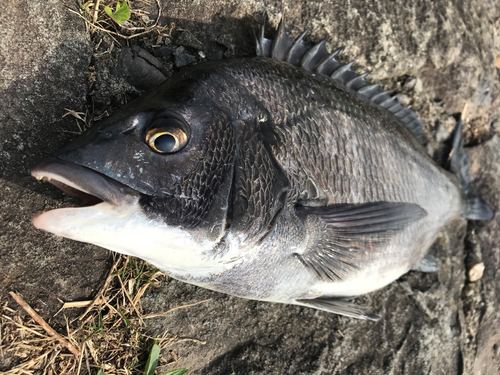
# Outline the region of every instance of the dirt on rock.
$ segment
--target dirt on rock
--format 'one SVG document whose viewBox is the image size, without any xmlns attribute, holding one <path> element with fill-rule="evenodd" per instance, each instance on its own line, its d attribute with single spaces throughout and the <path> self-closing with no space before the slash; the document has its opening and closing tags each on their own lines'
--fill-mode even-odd
<svg viewBox="0 0 500 375">
<path fill-rule="evenodd" d="M 67 205 L 69 199 L 55 187 L 37 182 L 29 173 L 31 167 L 73 139 L 79 131 L 75 117 L 65 115 L 68 109 L 93 117 L 106 116 L 148 89 L 140 75 L 155 68 L 158 82 L 177 73 L 181 66 L 234 57 L 254 56 L 253 35 L 267 12 L 267 30 L 271 36 L 284 10 L 287 28 L 294 37 L 309 27 L 308 42 L 313 43 L 326 39 L 331 47 L 345 46 L 341 61 L 356 61 L 355 71 L 371 71 L 371 80 L 404 94 L 404 99 L 422 118 L 430 137 L 429 152 L 438 160 L 455 123 L 453 116 L 465 110 L 465 135 L 471 161 L 471 173 L 479 194 L 496 212 L 500 212 L 500 68 L 495 65 L 500 55 L 500 9 L 494 1 L 474 0 L 408 2 L 400 0 L 333 2 L 314 2 L 294 0 L 280 1 L 249 0 L 165 1 L 153 2 L 129 1 L 130 7 L 138 6 L 155 19 L 161 4 L 160 25 L 176 24 L 168 38 L 150 35 L 124 40 L 99 32 L 90 35 L 83 20 L 68 9 L 78 10 L 75 2 L 68 0 L 6 2 L 0 15 L 0 276 L 0 303 L 15 307 L 7 292 L 16 290 L 55 328 L 64 331 L 64 319 L 54 316 L 63 301 L 91 299 L 102 284 L 110 265 L 110 253 L 98 247 L 55 237 L 34 229 L 30 219 L 41 210 Z M 141 301 L 146 314 L 158 312 L 209 299 L 209 301 L 146 321 L 153 337 L 167 330 L 182 339 L 163 355 L 164 371 L 184 366 L 193 374 L 459 374 L 487 375 L 500 373 L 500 287 L 497 271 L 500 267 L 500 215 L 485 223 L 458 220 L 444 230 L 430 251 L 438 258 L 439 272 L 430 274 L 411 272 L 382 290 L 358 299 L 383 318 L 377 322 L 360 321 L 301 307 L 243 300 L 168 279 L 158 288 L 149 288 Z M 474 253 L 485 265 L 483 278 L 471 284 L 467 279 L 467 256 Z M 8 354 L 0 359 L 0 371 L 7 371 L 18 360 Z M 144 56 L 132 45 L 137 45 L 149 52 Z"/>
</svg>

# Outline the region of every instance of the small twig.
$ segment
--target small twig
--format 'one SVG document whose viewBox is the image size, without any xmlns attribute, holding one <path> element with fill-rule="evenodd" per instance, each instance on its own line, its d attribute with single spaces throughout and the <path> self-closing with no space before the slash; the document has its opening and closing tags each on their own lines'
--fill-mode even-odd
<svg viewBox="0 0 500 375">
<path fill-rule="evenodd" d="M 84 352 L 85 354 L 86 363 L 88 374 L 91 374 L 90 366 L 88 356 L 86 351 Z"/>
<path fill-rule="evenodd" d="M 99 9 L 99 6 L 100 0 L 96 0 L 95 5 L 95 7 L 93 17 L 93 23 L 95 24 L 97 21 Z"/>
<path fill-rule="evenodd" d="M 83 345 L 83 349 L 80 355 L 79 360 L 77 371 L 77 375 L 81 374 L 80 373 L 83 357 L 84 353 L 86 349 L 86 347 L 87 346 Z"/>
<path fill-rule="evenodd" d="M 11 371 L 16 371 L 19 375 L 19 370 L 20 372 L 28 374 L 32 374 L 32 372 L 31 371 L 27 371 L 23 368 L 29 368 L 33 365 L 39 362 L 43 359 L 47 357 L 50 353 L 48 350 L 47 352 L 37 357 L 26 362 L 20 364 L 13 368 Z"/>
<path fill-rule="evenodd" d="M 123 291 L 127 299 L 128 299 L 137 315 L 142 325 L 144 324 L 142 317 L 132 299 L 126 289 L 124 285 L 120 275 L 118 275 L 118 279 L 121 285 Z"/>
<path fill-rule="evenodd" d="M 53 367 L 53 365 L 57 356 L 59 355 L 60 351 L 55 351 L 55 355 L 52 355 L 52 356 L 48 361 L 45 366 L 44 372 L 46 372 L 49 367 Z"/>
<path fill-rule="evenodd" d="M 22 297 L 13 292 L 9 293 L 12 297 L 47 333 L 56 339 L 65 347 L 73 353 L 77 357 L 81 356 L 79 350 L 76 348 L 69 342 L 61 336 L 44 321 L 43 318 L 38 315 L 22 298 Z"/>
<path fill-rule="evenodd" d="M 152 318 L 164 316 L 169 313 L 179 309 L 191 307 L 205 302 L 211 301 L 211 299 L 207 299 L 198 302 L 186 305 L 178 306 L 169 310 L 165 312 L 157 313 L 150 314 L 143 316 L 143 319 L 147 319 Z"/>
<path fill-rule="evenodd" d="M 2 317 L 7 319 L 11 321 L 16 325 L 22 329 L 32 333 L 41 337 L 45 337 L 42 334 L 30 328 L 25 326 L 20 323 L 17 322 L 11 318 L 5 315 L 2 315 Z"/>
</svg>

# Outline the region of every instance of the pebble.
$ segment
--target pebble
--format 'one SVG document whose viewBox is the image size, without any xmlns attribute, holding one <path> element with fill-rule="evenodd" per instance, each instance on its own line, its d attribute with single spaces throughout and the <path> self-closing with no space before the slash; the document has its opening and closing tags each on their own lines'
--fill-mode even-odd
<svg viewBox="0 0 500 375">
<path fill-rule="evenodd" d="M 195 49 L 200 50 L 204 49 L 204 45 L 189 31 L 185 29 L 179 36 L 177 40 L 177 43 L 183 46 L 190 47 Z"/>
<path fill-rule="evenodd" d="M 194 62 L 196 62 L 196 57 L 190 54 L 186 53 L 182 53 L 178 54 L 175 54 L 175 57 L 174 62 L 177 68 L 180 68 L 190 64 Z"/>
<path fill-rule="evenodd" d="M 410 102 L 410 97 L 407 95 L 402 93 L 398 93 L 396 96 L 399 102 L 404 106 L 408 106 Z"/>
<path fill-rule="evenodd" d="M 413 77 L 407 77 L 404 82 L 403 84 L 403 88 L 406 89 L 410 90 L 414 88 L 416 84 L 417 80 L 417 78 Z"/>
<path fill-rule="evenodd" d="M 153 50 L 153 54 L 156 58 L 157 57 L 163 58 L 168 57 L 174 53 L 175 49 L 171 47 L 163 46 L 161 46 L 154 49 Z"/>
<path fill-rule="evenodd" d="M 481 279 L 483 275 L 485 267 L 484 262 L 480 262 L 475 264 L 469 269 L 468 276 L 469 281 L 474 282 Z"/>
<path fill-rule="evenodd" d="M 423 88 L 423 84 L 422 79 L 421 81 L 418 77 L 416 80 L 416 82 L 414 88 L 415 93 L 419 93 L 422 92 Z"/>
<path fill-rule="evenodd" d="M 174 54 L 175 55 L 181 54 L 187 52 L 185 47 L 181 46 L 180 46 L 175 49 Z"/>
</svg>

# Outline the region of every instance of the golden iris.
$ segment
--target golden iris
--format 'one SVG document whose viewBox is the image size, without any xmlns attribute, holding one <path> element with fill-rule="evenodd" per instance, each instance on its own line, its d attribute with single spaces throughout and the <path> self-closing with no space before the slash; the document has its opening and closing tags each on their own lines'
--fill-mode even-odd
<svg viewBox="0 0 500 375">
<path fill-rule="evenodd" d="M 161 153 L 173 153 L 178 151 L 182 149 L 187 144 L 188 138 L 186 133 L 182 129 L 178 128 L 170 128 L 153 128 L 148 131 L 146 135 L 146 141 L 151 148 L 155 151 Z"/>
</svg>

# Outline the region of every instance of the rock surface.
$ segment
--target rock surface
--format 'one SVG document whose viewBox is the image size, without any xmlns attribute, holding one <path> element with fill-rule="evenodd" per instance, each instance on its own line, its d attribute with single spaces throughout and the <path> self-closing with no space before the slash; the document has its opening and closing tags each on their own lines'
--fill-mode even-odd
<svg viewBox="0 0 500 375">
<path fill-rule="evenodd" d="M 256 374 L 267 373 L 306 374 L 491 374 L 500 373 L 500 287 L 495 275 L 500 266 L 500 214 L 491 221 L 479 224 L 458 220 L 445 230 L 431 250 L 439 261 L 440 271 L 434 274 L 411 272 L 384 289 L 359 299 L 383 319 L 377 323 L 358 321 L 304 308 L 250 301 L 229 297 L 169 279 L 159 290 L 149 289 L 142 302 L 147 312 L 157 312 L 210 298 L 207 302 L 148 321 L 154 334 L 167 329 L 173 334 L 206 342 L 181 341 L 162 355 L 169 360 L 182 357 L 164 369 L 186 367 L 194 374 Z M 64 205 L 65 197 L 54 187 L 39 184 L 29 176 L 29 170 L 40 158 L 49 155 L 74 136 L 75 119 L 63 116 L 66 108 L 85 113 L 87 86 L 86 78 L 92 53 L 91 43 L 82 21 L 63 6 L 74 7 L 74 2 L 32 0 L 6 3 L 0 17 L 0 160 L 0 301 L 6 301 L 8 290 L 17 290 L 48 320 L 61 307 L 56 298 L 71 300 L 90 298 L 105 276 L 109 253 L 94 246 L 59 239 L 31 228 L 31 217 L 46 206 Z M 359 71 L 373 71 L 372 80 L 381 80 L 388 88 L 400 89 L 423 119 L 431 136 L 430 151 L 439 159 L 442 143 L 455 123 L 451 116 L 461 111 L 467 102 L 467 140 L 471 145 L 471 170 L 481 196 L 498 212 L 500 208 L 499 130 L 500 100 L 499 70 L 494 64 L 500 53 L 500 11 L 493 2 L 478 0 L 404 2 L 388 0 L 369 3 L 359 0 L 334 4 L 291 0 L 284 5 L 288 28 L 294 36 L 310 27 L 310 43 L 326 38 L 332 46 L 345 45 L 344 61 L 355 60 Z M 174 21 L 179 32 L 174 31 L 168 45 L 174 52 L 181 46 L 198 61 L 254 55 L 253 33 L 267 10 L 269 30 L 277 26 L 282 1 L 270 3 L 262 1 L 211 0 L 194 4 L 190 1 L 162 1 L 161 25 Z M 114 111 L 143 89 L 120 75 L 119 48 L 107 54 L 111 42 L 104 39 L 92 58 L 95 80 L 89 92 L 97 111 Z M 467 285 L 465 258 L 470 251 L 480 255 L 486 266 L 482 280 Z M 162 76 L 170 76 L 175 57 L 169 53 L 158 56 L 167 69 Z M 152 18 L 158 12 L 154 2 L 147 6 Z M 142 39 L 135 41 L 147 50 L 152 44 Z M 97 45 L 96 33 L 91 40 Z"/>
<path fill-rule="evenodd" d="M 67 198 L 49 186 L 40 184 L 30 176 L 30 170 L 39 160 L 60 148 L 76 135 L 69 132 L 79 131 L 72 116 L 62 118 L 67 109 L 85 112 L 87 84 L 85 74 L 88 70 L 91 48 L 84 26 L 77 16 L 69 12 L 66 6 L 72 6 L 72 1 L 31 1 L 5 2 L 0 13 L 0 148 L 0 304 L 9 300 L 7 292 L 12 290 L 20 292 L 33 307 L 51 323 L 51 318 L 60 304 L 59 300 L 78 300 L 92 295 L 102 282 L 109 266 L 107 252 L 93 246 L 78 244 L 35 231 L 31 223 L 32 216 L 47 206 L 54 207 L 62 204 Z M 0 371 L 11 362 L 6 355 L 0 358 Z M 10 299 L 10 306 L 15 306 Z"/>
<path fill-rule="evenodd" d="M 75 283 L 89 283 L 80 293 L 70 293 L 71 298 L 88 295 L 99 282 L 95 279 L 103 276 L 106 267 L 102 260 L 107 258 L 106 254 L 94 247 L 79 245 L 34 231 L 30 221 L 33 213 L 44 209 L 45 205 L 57 205 L 63 196 L 49 186 L 39 184 L 29 174 L 31 167 L 40 160 L 67 143 L 79 130 L 72 116 L 62 118 L 68 109 L 85 112 L 87 84 L 85 74 L 89 66 L 91 47 L 84 26 L 76 16 L 68 12 L 65 4 L 58 1 L 41 2 L 31 1 L 22 1 L 8 4 L 1 13 L 0 59 L 2 70 L 0 78 L 0 216 L 0 291 L 13 288 L 21 290 L 30 300 L 55 298 L 57 288 L 72 291 L 71 285 Z M 94 259 L 100 260 L 101 265 L 92 265 Z"/>
</svg>

